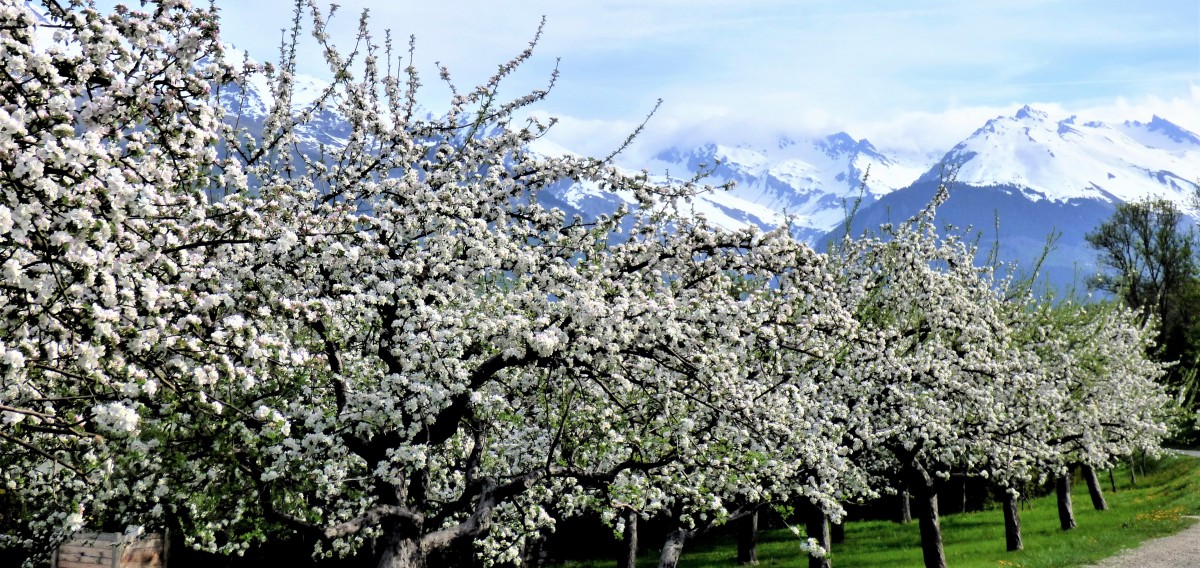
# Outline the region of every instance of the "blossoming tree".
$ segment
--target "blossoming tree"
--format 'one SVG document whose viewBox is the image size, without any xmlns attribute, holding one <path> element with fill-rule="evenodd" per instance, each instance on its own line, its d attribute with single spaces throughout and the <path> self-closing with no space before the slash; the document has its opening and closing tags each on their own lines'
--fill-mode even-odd
<svg viewBox="0 0 1200 568">
<path fill-rule="evenodd" d="M 988 268 L 977 268 L 974 249 L 955 236 L 939 236 L 932 219 L 937 204 L 947 197 L 945 186 L 936 201 L 916 217 L 894 227 L 884 227 L 883 235 L 844 241 L 839 255 L 842 291 L 862 328 L 831 380 L 838 382 L 837 392 L 851 401 L 847 420 L 859 446 L 869 449 L 860 456 L 862 467 L 877 472 L 900 472 L 905 486 L 916 497 L 926 567 L 945 566 L 938 516 L 936 477 L 963 470 L 979 476 L 1006 478 L 1009 470 L 1020 467 L 1024 454 L 1014 437 L 1027 423 L 1022 396 L 1041 381 L 1034 359 L 1015 348 L 1012 331 L 1003 317 L 1005 306 Z"/>
<path fill-rule="evenodd" d="M 1122 356 L 1145 346 L 1145 334 L 1120 318 L 1087 320 L 1068 337 L 1106 337 L 1105 346 L 1077 344 L 1079 372 L 1053 376 L 1042 340 L 1024 342 L 988 271 L 974 268 L 971 247 L 935 236 L 929 213 L 880 237 L 848 241 L 838 257 L 821 256 L 781 231 L 724 232 L 679 211 L 697 185 L 658 186 L 593 158 L 535 156 L 527 149 L 549 126 L 515 117 L 546 92 L 501 101 L 498 85 L 531 56 L 532 45 L 478 88 L 461 92 L 442 69 L 453 96 L 445 115 L 432 119 L 417 109 L 417 72 L 361 26 L 357 50 L 343 56 L 326 34 L 327 16 L 312 2 L 297 2 L 297 22 L 306 8 L 335 81 L 310 104 L 293 104 L 295 35 L 277 67 L 225 61 L 216 12 L 175 0 L 106 15 L 81 2 L 0 0 L 0 383 L 0 485 L 20 502 L 20 527 L 0 540 L 5 549 L 34 550 L 82 528 L 173 527 L 194 547 L 233 554 L 274 538 L 315 544 L 315 555 L 371 554 L 381 566 L 423 566 L 465 549 L 489 563 L 518 562 L 522 544 L 566 514 L 670 514 L 680 525 L 663 565 L 674 564 L 687 532 L 763 503 L 803 499 L 825 515 L 840 515 L 839 500 L 884 491 L 882 471 L 901 470 L 922 501 L 927 565 L 942 565 L 933 477 L 956 470 L 1013 480 L 1035 462 L 1054 464 L 1048 440 L 1077 440 L 1071 451 L 1089 463 L 1157 440 L 1153 392 L 1131 408 L 1102 394 L 1131 393 L 1158 371 Z M 545 205 L 561 183 L 587 183 L 623 196 L 630 206 L 585 220 Z M 220 105 L 248 97 L 247 85 L 265 76 L 272 89 L 268 113 L 252 131 Z M 328 112 L 345 118 L 347 135 L 334 147 L 306 147 L 303 127 Z M 1064 422 L 1039 422 L 1032 394 L 1045 392 L 1079 414 Z"/>
<path fill-rule="evenodd" d="M 35 14 L 22 2 L 0 2 L 0 57 L 5 61 L 0 83 L 0 261 L 4 269 L 0 282 L 0 481 L 31 509 L 17 535 L 8 535 L 6 545 L 27 548 L 46 541 L 53 531 L 77 529 L 87 516 L 110 503 L 146 504 L 166 497 L 166 486 L 133 480 L 114 481 L 114 474 L 147 460 L 172 421 L 187 421 L 188 415 L 162 416 L 171 409 L 145 405 L 179 386 L 179 375 L 164 373 L 164 364 L 188 353 L 206 354 L 194 330 L 213 293 L 194 283 L 212 279 L 194 245 L 210 240 L 206 201 L 192 189 L 211 183 L 221 114 L 208 103 L 211 84 L 224 80 L 222 69 L 196 65 L 216 50 L 216 17 L 212 12 L 161 6 L 149 14 L 120 11 L 107 17 L 75 5 L 45 2 L 46 15 Z"/>
<path fill-rule="evenodd" d="M 1116 459 L 1139 450 L 1154 451 L 1167 434 L 1169 396 L 1160 381 L 1166 368 L 1149 357 L 1153 347 L 1153 328 L 1133 311 L 1111 304 L 1082 305 L 1067 300 L 1058 304 L 1047 303 L 1030 306 L 1023 315 L 1023 324 L 1035 332 L 1026 338 L 1030 349 L 1037 354 L 1044 368 L 1045 382 L 1039 392 L 1043 415 L 1030 431 L 1051 448 L 1033 463 L 1042 474 L 1052 474 L 1056 479 L 1061 525 L 1064 531 L 1074 527 L 1069 490 L 1070 470 L 1077 465 L 1082 469 L 1095 506 L 1102 509 L 1105 505 L 1094 468 L 1111 467 Z"/>
<path fill-rule="evenodd" d="M 525 51 L 477 90 L 456 94 L 445 117 L 427 120 L 416 113 L 417 77 L 361 31 L 361 61 L 343 58 L 328 40 L 323 15 L 312 5 L 314 33 L 337 80 L 310 108 L 294 109 L 290 99 L 293 47 L 278 70 L 223 63 L 215 13 L 165 1 L 146 13 L 121 9 L 113 15 L 47 1 L 44 23 L 22 5 L 6 1 L 1 32 L 5 59 L 3 152 L 6 167 L 4 215 L 4 479 L 31 507 L 27 546 L 86 524 L 176 526 L 191 545 L 229 553 L 265 539 L 307 534 L 324 554 L 373 550 L 382 566 L 417 566 L 458 543 L 481 538 L 485 560 L 513 560 L 526 533 L 550 522 L 547 501 L 571 511 L 572 488 L 710 467 L 764 389 L 746 366 L 761 294 L 738 291 L 743 278 L 773 279 L 783 258 L 797 283 L 822 278 L 815 253 L 779 235 L 727 234 L 681 219 L 657 197 L 684 198 L 694 187 L 659 188 L 592 159 L 535 157 L 525 149 L 546 127 L 511 125 L 514 112 L 545 94 L 498 102 L 497 84 L 531 54 Z M 630 195 L 637 209 L 586 221 L 539 204 L 546 189 L 567 179 Z M 242 129 L 215 104 L 255 73 L 268 73 L 276 92 L 261 133 Z M 297 128 L 322 108 L 336 110 L 351 126 L 343 146 L 318 156 L 298 150 Z"/>
<path fill-rule="evenodd" d="M 735 356 L 738 370 L 719 383 L 707 378 L 704 388 L 688 397 L 703 402 L 688 407 L 683 431 L 691 433 L 675 443 L 688 457 L 668 467 L 621 477 L 600 488 L 600 505 L 612 519 L 625 510 L 622 528 L 628 529 L 631 515 L 667 517 L 674 524 L 663 547 L 660 566 L 675 566 L 687 539 L 715 525 L 752 514 L 761 506 L 803 498 L 818 502 L 837 515 L 842 480 L 853 477 L 854 466 L 843 458 L 842 440 L 823 398 L 815 396 L 818 387 L 814 377 L 822 373 L 855 325 L 848 312 L 839 305 L 824 258 L 790 237 L 783 229 L 763 235 L 752 231 L 726 262 L 715 265 L 698 279 L 696 258 L 669 272 L 673 281 L 707 282 L 704 287 L 718 286 L 702 300 L 708 306 L 722 306 L 721 331 L 707 348 Z M 675 225 L 666 241 L 685 243 L 712 230 L 700 223 Z M 706 264 L 714 264 L 718 256 L 705 254 Z"/>
</svg>

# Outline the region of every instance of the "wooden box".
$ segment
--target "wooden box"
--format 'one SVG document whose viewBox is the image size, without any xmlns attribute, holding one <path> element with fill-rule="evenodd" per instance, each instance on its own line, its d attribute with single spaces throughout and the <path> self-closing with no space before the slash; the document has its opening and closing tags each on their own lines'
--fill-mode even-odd
<svg viewBox="0 0 1200 568">
<path fill-rule="evenodd" d="M 76 534 L 73 538 L 59 546 L 54 555 L 51 566 L 55 568 L 165 568 L 167 557 L 166 540 L 158 533 L 149 533 L 139 537 L 118 533 L 104 533 L 85 532 Z"/>
</svg>

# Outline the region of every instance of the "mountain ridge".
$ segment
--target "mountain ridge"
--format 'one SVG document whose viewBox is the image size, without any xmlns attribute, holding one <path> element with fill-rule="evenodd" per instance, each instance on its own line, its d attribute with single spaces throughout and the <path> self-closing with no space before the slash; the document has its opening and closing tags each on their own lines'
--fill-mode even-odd
<svg viewBox="0 0 1200 568">
<path fill-rule="evenodd" d="M 1083 280 L 1096 272 L 1096 252 L 1089 247 L 1084 236 L 1110 217 L 1118 204 L 1154 198 L 1168 199 L 1195 220 L 1197 213 L 1194 197 L 1200 194 L 1200 137 L 1156 115 L 1149 123 L 1126 121 L 1115 126 L 1098 121 L 1081 122 L 1075 115 L 1057 121 L 1046 112 L 1025 106 L 1012 115 L 993 118 L 945 154 L 943 161 L 949 174 L 949 197 L 938 209 L 938 224 L 972 228 L 983 241 L 993 241 L 1001 263 L 1029 271 L 1043 252 L 1048 238 L 1057 235 L 1040 268 L 1043 281 L 1060 290 L 1082 287 Z M 900 221 L 927 205 L 942 177 L 935 167 L 921 176 L 915 183 L 861 209 L 850 224 L 852 235 L 869 230 L 880 223 Z M 817 241 L 829 244 L 844 233 L 832 230 Z"/>
</svg>

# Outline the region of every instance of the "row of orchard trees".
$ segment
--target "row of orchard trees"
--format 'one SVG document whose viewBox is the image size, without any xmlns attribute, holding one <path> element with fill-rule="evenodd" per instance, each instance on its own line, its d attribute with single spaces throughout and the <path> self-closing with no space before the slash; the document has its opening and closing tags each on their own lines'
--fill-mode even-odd
<svg viewBox="0 0 1200 568">
<path fill-rule="evenodd" d="M 1122 309 L 1036 304 L 974 265 L 972 247 L 934 232 L 932 212 L 820 255 L 785 232 L 724 231 L 676 211 L 699 186 L 659 186 L 590 158 L 535 158 L 524 150 L 547 127 L 513 124 L 514 114 L 546 93 L 502 102 L 496 88 L 531 52 L 525 51 L 479 88 L 456 93 L 445 116 L 430 120 L 417 112 L 417 74 L 363 31 L 354 58 L 332 48 L 316 4 L 307 7 L 336 81 L 310 110 L 290 105 L 294 45 L 278 69 L 223 60 L 216 13 L 175 0 L 106 15 L 78 2 L 42 1 L 39 19 L 21 0 L 0 0 L 0 428 L 0 484 L 15 512 L 0 547 L 34 551 L 82 527 L 171 526 L 193 547 L 234 554 L 269 540 L 315 541 L 317 555 L 372 554 L 380 566 L 422 566 L 453 548 L 471 547 L 486 564 L 519 563 L 522 544 L 571 514 L 597 513 L 625 528 L 653 515 L 674 520 L 661 563 L 672 567 L 690 534 L 768 504 L 802 502 L 837 520 L 841 503 L 907 487 L 918 499 L 928 566 L 942 565 L 934 479 L 953 472 L 986 477 L 1005 487 L 1080 463 L 1099 467 L 1138 448 L 1153 448 L 1163 434 L 1161 368 L 1143 356 L 1151 334 Z M 546 192 L 566 179 L 629 195 L 635 207 L 584 220 L 542 205 Z M 254 73 L 274 84 L 274 105 L 261 133 L 244 130 L 215 101 L 237 99 Z M 318 107 L 337 111 L 351 125 L 344 146 L 305 154 L 296 131 Z"/>
</svg>

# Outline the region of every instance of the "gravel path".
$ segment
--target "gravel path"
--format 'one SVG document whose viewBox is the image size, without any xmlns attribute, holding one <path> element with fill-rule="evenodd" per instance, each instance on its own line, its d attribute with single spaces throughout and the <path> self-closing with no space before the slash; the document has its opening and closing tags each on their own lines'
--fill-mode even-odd
<svg viewBox="0 0 1200 568">
<path fill-rule="evenodd" d="M 1143 542 L 1138 548 L 1128 550 L 1094 565 L 1092 568 L 1138 567 L 1143 568 L 1192 568 L 1200 566 L 1200 523 L 1197 523 L 1179 533 Z M 1177 453 L 1200 458 L 1200 451 L 1171 450 Z"/>
<path fill-rule="evenodd" d="M 1093 565 L 1093 568 L 1137 567 L 1146 568 L 1193 568 L 1200 565 L 1200 522 L 1178 533 L 1144 542 L 1137 548 L 1128 550 Z"/>
</svg>

